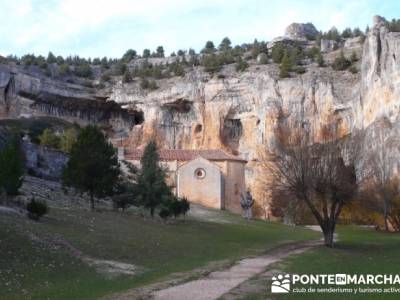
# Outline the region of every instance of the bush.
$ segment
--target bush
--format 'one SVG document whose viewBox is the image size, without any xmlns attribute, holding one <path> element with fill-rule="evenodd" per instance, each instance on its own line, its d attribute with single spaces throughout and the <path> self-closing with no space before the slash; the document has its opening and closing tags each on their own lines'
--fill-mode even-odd
<svg viewBox="0 0 400 300">
<path fill-rule="evenodd" d="M 400 32 L 400 19 L 392 19 L 391 21 L 387 22 L 387 26 L 389 30 L 389 31 L 394 32 Z"/>
<path fill-rule="evenodd" d="M 170 218 L 171 213 L 169 209 L 167 208 L 162 208 L 159 213 L 159 216 L 165 221 L 169 216 Z"/>
<path fill-rule="evenodd" d="M 341 51 L 339 56 L 335 58 L 335 59 L 332 65 L 332 68 L 337 71 L 342 71 L 347 69 L 351 64 L 351 62 L 345 58 L 343 51 Z"/>
<path fill-rule="evenodd" d="M 239 56 L 237 60 L 236 65 L 235 67 L 236 71 L 245 71 L 249 66 L 250 65 Z"/>
<path fill-rule="evenodd" d="M 185 217 L 186 215 L 186 214 L 190 209 L 190 204 L 188 200 L 186 200 L 188 199 L 184 197 L 183 198 L 182 197 L 180 201 L 181 211 L 181 215 L 182 213 Z"/>
<path fill-rule="evenodd" d="M 128 83 L 132 81 L 132 77 L 131 74 L 127 68 L 124 74 L 123 73 L 122 82 L 124 83 Z"/>
<path fill-rule="evenodd" d="M 43 146 L 55 149 L 60 149 L 60 137 L 55 134 L 51 129 L 47 128 L 46 128 L 38 138 L 40 142 L 40 145 Z"/>
<path fill-rule="evenodd" d="M 274 63 L 281 63 L 282 60 L 285 54 L 285 48 L 283 44 L 282 43 L 278 43 L 274 45 L 271 52 L 272 59 Z"/>
<path fill-rule="evenodd" d="M 49 212 L 49 209 L 46 203 L 47 202 L 36 201 L 33 197 L 30 202 L 27 204 L 26 209 L 28 213 L 28 217 L 31 219 L 38 221 L 41 217 Z"/>
<path fill-rule="evenodd" d="M 123 209 L 121 210 L 124 211 L 131 205 L 132 205 L 132 195 L 128 195 L 124 194 L 122 195 L 118 195 L 113 197 L 112 200 L 113 204 L 113 208 L 117 210 L 119 209 Z"/>
<path fill-rule="evenodd" d="M 71 128 L 64 131 L 60 139 L 60 149 L 65 152 L 69 154 L 73 146 L 77 139 L 78 134 L 78 130 L 75 128 Z"/>
<path fill-rule="evenodd" d="M 279 69 L 280 70 L 279 77 L 281 78 L 285 78 L 290 77 L 290 76 L 289 72 L 293 70 L 292 69 L 293 64 L 290 58 L 286 52 L 285 53 L 280 66 Z"/>
<path fill-rule="evenodd" d="M 294 68 L 294 71 L 299 74 L 303 74 L 307 71 L 306 70 L 305 68 L 301 66 L 298 66 Z"/>
<path fill-rule="evenodd" d="M 150 81 L 146 78 L 142 78 L 142 79 L 140 83 L 140 87 L 143 89 L 156 90 L 158 87 L 155 81 L 154 80 Z"/>
<path fill-rule="evenodd" d="M 317 47 L 314 46 L 308 50 L 307 53 L 308 58 L 310 58 L 313 62 L 320 54 L 320 49 Z"/>
<path fill-rule="evenodd" d="M 212 54 L 204 55 L 204 56 L 201 63 L 204 67 L 206 72 L 213 73 L 215 73 L 221 70 L 222 66 L 217 56 L 218 55 Z"/>
<path fill-rule="evenodd" d="M 268 62 L 268 57 L 266 53 L 260 53 L 257 57 L 257 63 L 260 64 L 267 64 Z"/>
<path fill-rule="evenodd" d="M 58 70 L 59 77 L 60 76 L 65 76 L 69 74 L 70 72 L 70 70 L 68 64 L 62 63 L 64 64 L 61 64 Z"/>
<path fill-rule="evenodd" d="M 110 81 L 111 77 L 109 73 L 103 73 L 101 76 L 101 81 L 106 82 Z"/>
<path fill-rule="evenodd" d="M 350 72 L 354 74 L 358 73 L 358 70 L 355 65 L 352 65 L 349 69 Z"/>
<path fill-rule="evenodd" d="M 318 53 L 316 59 L 316 61 L 319 67 L 324 67 L 325 65 L 325 63 L 323 57 L 321 53 Z"/>
<path fill-rule="evenodd" d="M 92 72 L 91 68 L 89 64 L 85 64 L 77 66 L 76 65 L 74 72 L 76 76 L 81 77 L 87 78 L 92 76 Z"/>
<path fill-rule="evenodd" d="M 353 49 L 350 59 L 351 62 L 355 62 L 358 61 L 358 58 L 356 53 Z"/>
</svg>

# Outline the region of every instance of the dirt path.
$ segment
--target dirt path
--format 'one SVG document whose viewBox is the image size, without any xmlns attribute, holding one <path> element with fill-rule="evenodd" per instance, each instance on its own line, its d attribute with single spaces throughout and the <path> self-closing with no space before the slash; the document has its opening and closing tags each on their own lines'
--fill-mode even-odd
<svg viewBox="0 0 400 300">
<path fill-rule="evenodd" d="M 221 271 L 212 272 L 207 277 L 157 291 L 152 294 L 151 299 L 160 300 L 212 300 L 217 299 L 237 286 L 252 277 L 265 271 L 266 267 L 290 255 L 301 253 L 321 243 L 319 242 L 305 242 L 283 246 L 276 249 L 266 255 L 254 258 L 244 259 L 228 269 Z"/>
</svg>

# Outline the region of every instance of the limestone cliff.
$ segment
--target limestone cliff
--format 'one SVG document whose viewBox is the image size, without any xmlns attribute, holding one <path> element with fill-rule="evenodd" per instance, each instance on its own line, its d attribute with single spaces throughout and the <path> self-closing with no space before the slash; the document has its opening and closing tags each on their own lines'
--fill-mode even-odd
<svg viewBox="0 0 400 300">
<path fill-rule="evenodd" d="M 383 20 L 377 17 L 364 42 L 359 39 L 350 39 L 341 45 L 346 55 L 354 49 L 360 56 L 359 66 L 360 72 L 354 74 L 347 71 L 335 71 L 330 67 L 321 68 L 315 63 L 308 63 L 304 74 L 285 79 L 279 79 L 277 64 L 259 65 L 255 62 L 250 62 L 250 67 L 244 72 L 236 72 L 233 65 L 225 66 L 218 77 L 212 76 L 198 67 L 186 72 L 186 76 L 159 80 L 157 90 L 149 92 L 141 89 L 137 82 L 126 84 L 118 82 L 107 89 L 97 90 L 43 78 L 39 78 L 15 68 L 5 67 L 0 68 L 0 117 L 19 117 L 29 115 L 53 115 L 76 121 L 108 124 L 114 128 L 114 133 L 123 128 L 129 135 L 125 142 L 128 147 L 142 146 L 148 139 L 156 134 L 166 148 L 209 149 L 221 148 L 250 160 L 246 169 L 247 184 L 256 190 L 255 183 L 260 149 L 272 146 L 274 129 L 281 118 L 291 126 L 307 126 L 318 140 L 319 129 L 326 124 L 336 124 L 342 136 L 358 131 L 365 131 L 366 135 L 364 151 L 372 148 L 378 143 L 384 143 L 393 160 L 393 172 L 398 172 L 400 155 L 397 140 L 400 134 L 400 33 L 388 31 Z M 340 50 L 324 54 L 326 61 L 331 61 Z M 376 139 L 383 129 L 384 139 Z M 262 194 L 258 193 L 255 200 L 262 201 Z"/>
</svg>

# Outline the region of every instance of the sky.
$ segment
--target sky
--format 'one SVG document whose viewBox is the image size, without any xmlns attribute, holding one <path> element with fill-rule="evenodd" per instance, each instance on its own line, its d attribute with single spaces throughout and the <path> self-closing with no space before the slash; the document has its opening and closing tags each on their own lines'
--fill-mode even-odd
<svg viewBox="0 0 400 300">
<path fill-rule="evenodd" d="M 167 54 L 177 50 L 193 48 L 197 51 L 201 49 L 207 40 L 212 40 L 217 46 L 224 37 L 229 37 L 234 45 L 251 42 L 255 39 L 267 41 L 284 34 L 285 29 L 291 22 L 312 22 L 318 30 L 327 31 L 333 26 L 341 30 L 347 27 L 359 27 L 363 29 L 372 23 L 372 17 L 378 13 L 388 19 L 400 18 L 400 0 L 394 0 L 239 0 L 0 0 L 0 55 L 14 54 L 20 56 L 27 53 L 46 55 L 50 51 L 57 55 L 77 55 L 85 57 L 121 57 L 127 49 L 134 49 L 141 53 L 146 48 L 153 50 L 159 45 L 163 46 Z"/>
</svg>

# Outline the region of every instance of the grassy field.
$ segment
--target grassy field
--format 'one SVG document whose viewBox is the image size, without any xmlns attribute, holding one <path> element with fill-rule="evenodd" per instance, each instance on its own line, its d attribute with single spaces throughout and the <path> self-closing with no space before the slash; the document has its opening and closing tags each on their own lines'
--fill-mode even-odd
<svg viewBox="0 0 400 300">
<path fill-rule="evenodd" d="M 49 216 L 37 223 L 29 220 L 25 217 L 1 213 L 0 222 L 0 299 L 96 299 L 105 295 L 169 278 L 171 273 L 182 272 L 205 266 L 211 262 L 224 260 L 229 263 L 244 256 L 260 254 L 282 243 L 318 238 L 319 234 L 308 230 L 259 221 L 245 221 L 241 217 L 224 212 L 219 213 L 224 223 L 206 222 L 191 217 L 186 222 L 182 221 L 167 225 L 158 221 L 146 220 L 135 214 L 124 214 L 110 211 L 92 212 L 77 208 L 59 207 L 52 207 Z M 118 261 L 135 265 L 138 271 L 137 275 L 128 275 L 110 276 L 83 262 L 73 251 L 80 251 L 86 256 L 97 259 Z"/>
<path fill-rule="evenodd" d="M 272 269 L 282 270 L 282 273 L 295 274 L 391 274 L 399 274 L 400 258 L 399 252 L 400 246 L 400 234 L 391 233 L 377 232 L 371 229 L 364 229 L 359 227 L 343 226 L 338 229 L 340 240 L 337 244 L 337 248 L 331 249 L 324 247 L 320 247 L 300 255 L 290 257 L 283 262 L 272 267 Z M 264 299 L 267 297 L 280 300 L 287 299 L 400 299 L 400 293 L 355 294 L 357 295 L 334 293 L 313 294 L 307 293 L 278 295 L 269 293 L 271 282 L 270 277 L 265 281 L 263 291 L 259 294 L 250 295 L 245 299 Z M 378 289 L 384 286 L 374 285 L 369 286 Z M 398 284 L 393 286 L 400 288 Z M 300 285 L 295 287 L 304 287 Z"/>
</svg>

